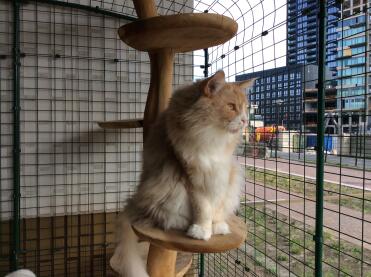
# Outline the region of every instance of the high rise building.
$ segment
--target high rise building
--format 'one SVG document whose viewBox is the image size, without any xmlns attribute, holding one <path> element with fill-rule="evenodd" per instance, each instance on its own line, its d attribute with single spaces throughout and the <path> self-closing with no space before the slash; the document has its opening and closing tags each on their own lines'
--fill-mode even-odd
<svg viewBox="0 0 371 277">
<path fill-rule="evenodd" d="M 287 64 L 318 64 L 318 5 L 317 0 L 288 0 L 287 7 L 287 26 L 288 30 L 287 35 Z M 335 73 L 336 69 L 336 50 L 337 46 L 336 39 L 336 28 L 339 15 L 339 3 L 335 0 L 329 0 L 327 3 L 327 11 L 328 15 L 327 20 L 327 32 L 326 55 L 326 59 L 328 68 Z"/>
<path fill-rule="evenodd" d="M 338 23 L 337 32 L 337 46 L 338 50 L 337 63 L 337 74 L 338 78 L 337 85 L 337 107 L 342 133 L 353 133 L 361 131 L 365 128 L 370 129 L 370 124 L 369 113 L 371 108 L 370 101 L 370 67 L 371 65 L 369 56 L 370 46 L 369 32 L 370 26 L 368 17 L 371 15 L 366 11 L 367 0 L 345 0 L 342 4 L 342 8 L 341 19 Z"/>
</svg>

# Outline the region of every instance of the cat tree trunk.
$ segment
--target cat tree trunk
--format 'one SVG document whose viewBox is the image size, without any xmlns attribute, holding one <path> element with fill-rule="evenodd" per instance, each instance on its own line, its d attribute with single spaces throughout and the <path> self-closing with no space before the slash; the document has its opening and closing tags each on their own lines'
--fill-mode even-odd
<svg viewBox="0 0 371 277">
<path fill-rule="evenodd" d="M 174 53 L 169 49 L 162 49 L 154 53 L 149 53 L 150 60 L 151 66 L 151 73 L 150 86 L 148 94 L 147 99 L 144 115 L 144 128 L 143 132 L 144 140 L 146 139 L 150 127 L 156 120 L 159 114 L 166 109 L 172 93 L 173 67 L 173 63 Z"/>
<path fill-rule="evenodd" d="M 156 16 L 158 15 L 157 12 L 156 8 L 155 3 L 154 1 L 142 0 L 133 0 L 134 5 L 138 18 L 142 19 Z"/>
<path fill-rule="evenodd" d="M 168 105 L 172 93 L 173 75 L 173 64 L 174 54 L 171 49 L 163 49 L 158 52 L 158 62 L 159 80 L 158 91 L 157 93 L 159 97 L 158 108 L 158 113 L 157 115 L 161 112 L 165 110 Z"/>
<path fill-rule="evenodd" d="M 149 276 L 154 277 L 175 277 L 175 267 L 177 256 L 177 251 L 169 250 L 162 247 L 159 247 L 151 243 L 149 250 L 147 264 L 147 269 Z"/>
</svg>

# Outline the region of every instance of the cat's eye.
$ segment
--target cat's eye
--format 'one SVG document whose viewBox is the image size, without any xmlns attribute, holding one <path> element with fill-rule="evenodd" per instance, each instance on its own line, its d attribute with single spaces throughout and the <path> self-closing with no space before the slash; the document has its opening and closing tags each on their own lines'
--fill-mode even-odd
<svg viewBox="0 0 371 277">
<path fill-rule="evenodd" d="M 228 103 L 228 105 L 227 105 L 230 110 L 235 111 L 236 111 L 236 105 L 233 103 Z"/>
</svg>

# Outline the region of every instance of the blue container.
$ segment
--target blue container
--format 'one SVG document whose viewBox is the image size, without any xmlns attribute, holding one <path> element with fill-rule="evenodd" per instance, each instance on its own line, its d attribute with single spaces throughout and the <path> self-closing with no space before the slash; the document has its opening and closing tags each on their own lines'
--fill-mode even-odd
<svg viewBox="0 0 371 277">
<path fill-rule="evenodd" d="M 335 145 L 333 136 L 329 136 L 325 135 L 324 140 L 324 150 L 327 151 L 332 151 Z M 315 135 L 307 135 L 306 140 L 306 147 L 314 147 L 314 149 L 317 145 L 317 136 Z"/>
<path fill-rule="evenodd" d="M 329 136 L 325 135 L 324 140 L 324 147 L 325 151 L 332 151 L 333 149 L 333 145 L 334 145 L 333 141 L 333 137 L 331 136 Z"/>
<path fill-rule="evenodd" d="M 317 138 L 316 135 L 307 135 L 306 140 L 306 147 L 316 147 L 317 142 Z"/>
</svg>

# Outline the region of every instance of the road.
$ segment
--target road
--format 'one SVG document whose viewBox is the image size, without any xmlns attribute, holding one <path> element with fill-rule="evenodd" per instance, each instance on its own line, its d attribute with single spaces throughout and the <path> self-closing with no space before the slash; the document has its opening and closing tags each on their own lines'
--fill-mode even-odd
<svg viewBox="0 0 371 277">
<path fill-rule="evenodd" d="M 267 159 L 257 159 L 245 157 L 238 157 L 239 161 L 242 165 L 253 166 L 260 169 L 264 169 L 292 175 L 314 180 L 316 179 L 316 169 L 314 164 L 310 163 L 305 164 L 300 161 L 290 161 L 286 159 L 277 159 L 273 158 Z M 345 168 L 334 166 L 325 165 L 324 178 L 326 182 L 332 183 L 354 188 L 363 189 L 366 191 L 371 191 L 371 171 L 365 171 L 357 169 Z"/>
</svg>

